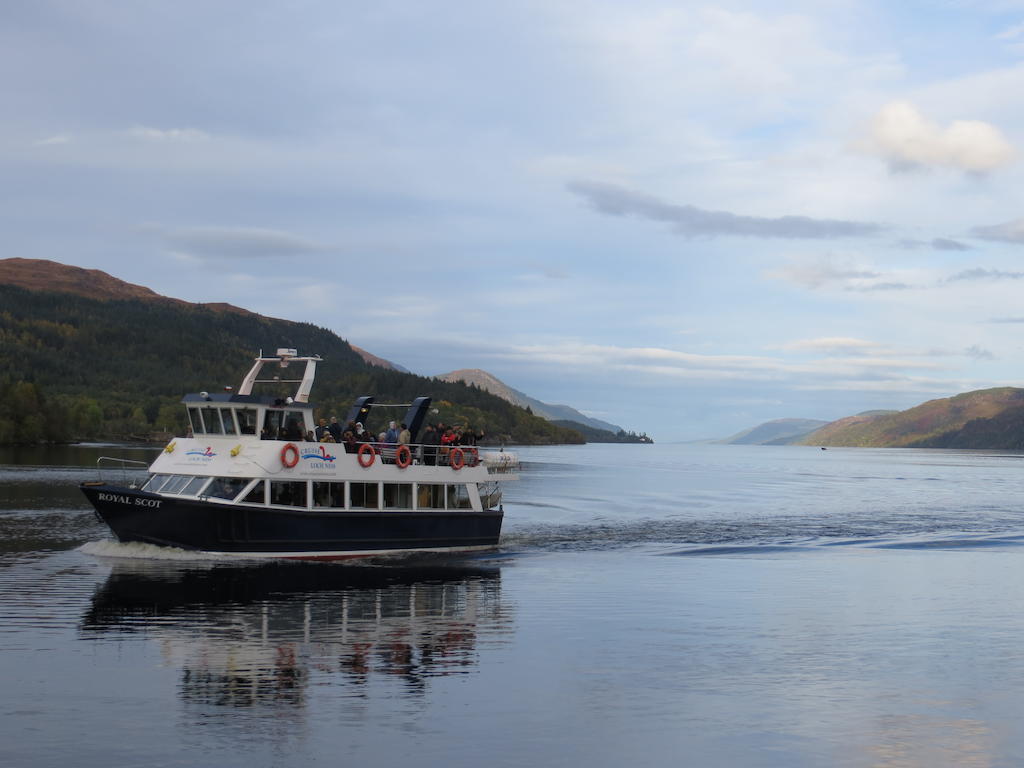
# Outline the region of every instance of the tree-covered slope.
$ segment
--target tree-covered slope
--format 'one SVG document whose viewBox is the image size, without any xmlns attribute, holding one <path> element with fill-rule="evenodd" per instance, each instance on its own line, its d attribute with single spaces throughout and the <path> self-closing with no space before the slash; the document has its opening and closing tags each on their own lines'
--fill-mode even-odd
<svg viewBox="0 0 1024 768">
<path fill-rule="evenodd" d="M 372 366 L 332 331 L 309 324 L 269 318 L 225 305 L 201 305 L 139 293 L 140 287 L 129 285 L 131 298 L 118 298 L 117 289 L 104 291 L 99 299 L 69 291 L 63 270 L 76 269 L 57 264 L 57 292 L 0 283 L 0 442 L 144 436 L 156 431 L 178 431 L 184 427 L 184 411 L 179 402 L 183 393 L 238 385 L 257 353 L 289 347 L 322 357 L 312 398 L 326 415 L 344 416 L 350 403 L 359 395 L 374 394 L 379 402 L 409 403 L 417 395 L 433 396 L 437 420 L 470 426 L 499 441 L 530 443 L 583 442 L 578 432 L 561 428 L 479 389 Z M 45 272 L 53 262 L 41 262 L 36 272 L 45 286 Z"/>
<path fill-rule="evenodd" d="M 621 429 L 615 432 L 608 430 L 594 428 L 594 427 L 569 420 L 553 420 L 552 423 L 566 428 L 575 430 L 581 433 L 588 443 L 629 443 L 652 444 L 654 440 L 644 433 L 639 434 Z"/>
</svg>

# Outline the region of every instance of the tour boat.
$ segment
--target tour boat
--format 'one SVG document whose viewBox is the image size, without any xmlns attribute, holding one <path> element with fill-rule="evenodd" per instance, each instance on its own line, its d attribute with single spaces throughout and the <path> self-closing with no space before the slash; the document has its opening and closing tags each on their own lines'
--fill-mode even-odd
<svg viewBox="0 0 1024 768">
<path fill-rule="evenodd" d="M 514 479 L 518 465 L 514 453 L 480 450 L 475 446 L 422 445 L 414 441 L 429 411 L 430 399 L 422 396 L 407 406 L 403 419 L 412 436 L 408 444 L 360 443 L 356 452 L 347 452 L 344 444 L 314 441 L 314 405 L 308 402 L 319 356 L 299 357 L 295 349 L 278 349 L 275 356 L 259 356 L 236 392 L 188 394 L 183 398 L 191 426 L 187 437 L 171 439 L 151 466 L 144 483 L 88 481 L 80 488 L 120 542 L 137 542 L 228 556 L 301 559 L 338 559 L 416 552 L 466 552 L 493 548 L 498 544 L 503 516 L 499 481 Z M 364 424 L 376 404 L 373 397 L 360 397 L 345 420 Z M 257 384 L 299 385 L 291 397 L 252 394 Z M 283 369 L 305 363 L 302 377 L 289 379 Z M 261 379 L 267 366 L 278 368 L 278 375 Z"/>
</svg>

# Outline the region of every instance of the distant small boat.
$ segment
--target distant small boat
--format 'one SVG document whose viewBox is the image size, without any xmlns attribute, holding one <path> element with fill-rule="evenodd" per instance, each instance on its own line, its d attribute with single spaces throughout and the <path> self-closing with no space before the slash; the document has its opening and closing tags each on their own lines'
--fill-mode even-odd
<svg viewBox="0 0 1024 768">
<path fill-rule="evenodd" d="M 410 552 L 463 552 L 493 548 L 498 544 L 503 516 L 499 480 L 515 479 L 517 456 L 503 451 L 479 451 L 476 446 L 361 443 L 356 452 L 346 452 L 345 444 L 314 442 L 314 406 L 307 401 L 320 357 L 298 357 L 294 349 L 279 349 L 274 357 L 259 356 L 236 393 L 185 395 L 191 429 L 188 437 L 172 439 L 149 468 L 150 474 L 142 485 L 83 482 L 82 491 L 120 542 L 139 542 L 238 557 L 309 559 L 338 559 Z M 432 400 L 422 396 L 408 406 L 403 420 L 415 441 Z M 306 363 L 302 379 L 258 378 L 265 364 L 285 369 L 292 363 Z M 299 384 L 294 396 L 284 398 L 252 395 L 254 384 Z M 374 405 L 374 397 L 362 397 L 352 406 L 347 420 L 364 423 Z"/>
</svg>

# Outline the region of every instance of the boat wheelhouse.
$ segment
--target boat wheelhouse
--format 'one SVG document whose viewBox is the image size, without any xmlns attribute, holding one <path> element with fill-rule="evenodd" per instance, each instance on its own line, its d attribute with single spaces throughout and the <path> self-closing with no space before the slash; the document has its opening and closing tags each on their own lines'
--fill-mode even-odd
<svg viewBox="0 0 1024 768">
<path fill-rule="evenodd" d="M 431 404 L 424 396 L 407 405 L 403 420 L 412 435 L 406 445 L 363 442 L 351 453 L 344 444 L 315 441 L 314 406 L 308 402 L 319 357 L 299 357 L 293 349 L 279 349 L 274 357 L 259 356 L 237 391 L 185 395 L 190 425 L 189 435 L 171 440 L 150 467 L 150 474 L 141 486 L 91 481 L 81 487 L 101 518 L 121 542 L 139 542 L 235 556 L 331 559 L 405 552 L 455 552 L 492 548 L 498 544 L 503 514 L 499 482 L 513 478 L 517 465 L 515 455 L 501 451 L 480 451 L 474 446 L 443 447 L 415 442 Z M 361 397 L 352 405 L 346 421 L 366 423 L 376 405 L 372 397 Z M 292 396 L 282 397 L 253 394 L 256 385 L 299 385 Z M 286 378 L 290 366 L 304 363 L 302 378 Z M 277 374 L 260 379 L 268 366 Z"/>
</svg>

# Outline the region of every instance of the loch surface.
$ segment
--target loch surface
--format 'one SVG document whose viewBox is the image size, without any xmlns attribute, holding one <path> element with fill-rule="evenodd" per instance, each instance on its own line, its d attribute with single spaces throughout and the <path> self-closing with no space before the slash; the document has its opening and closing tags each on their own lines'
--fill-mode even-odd
<svg viewBox="0 0 1024 768">
<path fill-rule="evenodd" d="M 94 478 L 99 454 L 149 460 L 152 448 L 79 446 L 56 449 L 0 449 L 0 766 L 623 766 L 1009 766 L 1024 764 L 1024 455 L 1012 453 L 696 445 L 523 447 L 521 481 L 505 486 L 505 527 L 499 551 L 462 559 L 409 559 L 364 565 L 224 562 L 113 542 L 86 504 L 76 484 Z"/>
</svg>

